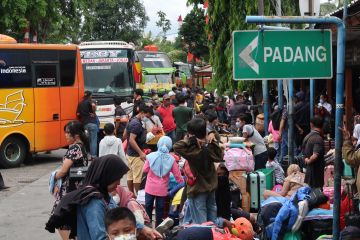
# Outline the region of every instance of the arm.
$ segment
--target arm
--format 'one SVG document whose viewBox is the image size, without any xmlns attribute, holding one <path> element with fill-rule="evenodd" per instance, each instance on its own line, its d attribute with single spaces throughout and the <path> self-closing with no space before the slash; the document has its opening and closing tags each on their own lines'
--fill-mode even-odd
<svg viewBox="0 0 360 240">
<path fill-rule="evenodd" d="M 119 140 L 119 144 L 118 148 L 119 147 L 118 151 L 118 155 L 125 163 L 126 159 L 125 153 L 123 148 L 123 144 L 120 138 Z"/>
<path fill-rule="evenodd" d="M 105 154 L 104 149 L 105 151 L 105 148 L 103 140 L 101 140 L 99 146 L 99 157 L 106 155 Z"/>
<path fill-rule="evenodd" d="M 345 159 L 346 163 L 352 166 L 359 166 L 360 164 L 360 151 L 355 151 L 350 139 L 346 139 L 348 140 L 344 140 L 342 151 L 343 158 Z"/>
<path fill-rule="evenodd" d="M 318 158 L 320 154 L 323 154 L 323 146 L 320 145 L 322 144 L 317 143 L 315 145 L 314 143 L 313 150 L 313 154 L 309 157 L 311 158 L 305 158 L 304 160 L 306 164 L 311 164 L 315 162 Z"/>
<path fill-rule="evenodd" d="M 122 138 L 124 141 L 127 139 L 127 128 L 125 128 Z"/>
<path fill-rule="evenodd" d="M 62 167 L 56 172 L 55 176 L 55 180 L 57 180 L 65 176 L 66 176 L 70 169 L 73 164 L 73 161 L 70 159 L 65 158 L 63 162 Z"/>
<path fill-rule="evenodd" d="M 209 157 L 209 161 L 210 160 L 214 162 L 221 162 L 223 159 L 223 152 L 219 145 L 218 144 L 213 142 L 214 143 L 209 143 L 207 147 Z"/>
<path fill-rule="evenodd" d="M 144 165 L 143 170 L 144 173 L 148 173 L 150 169 L 149 162 L 150 161 L 146 160 Z"/>
<path fill-rule="evenodd" d="M 171 171 L 173 174 L 177 182 L 178 183 L 182 183 L 184 181 L 182 177 L 181 173 L 177 164 L 176 161 L 174 161 Z"/>
<path fill-rule="evenodd" d="M 139 154 L 140 158 L 144 161 L 146 157 L 146 155 L 145 155 L 137 144 L 135 138 L 136 140 L 137 135 L 132 133 L 130 133 L 129 143 L 134 150 Z"/>
<path fill-rule="evenodd" d="M 91 240 L 106 240 L 107 236 L 104 221 L 105 213 L 106 211 L 104 203 L 101 200 L 97 199 L 93 199 L 86 205 L 81 207 L 81 211 L 82 211 L 87 225 L 88 227 L 90 237 L 91 235 Z"/>
<path fill-rule="evenodd" d="M 282 138 L 282 134 L 285 128 L 286 122 L 286 121 L 283 117 L 280 122 L 279 133 L 280 140 Z"/>
</svg>

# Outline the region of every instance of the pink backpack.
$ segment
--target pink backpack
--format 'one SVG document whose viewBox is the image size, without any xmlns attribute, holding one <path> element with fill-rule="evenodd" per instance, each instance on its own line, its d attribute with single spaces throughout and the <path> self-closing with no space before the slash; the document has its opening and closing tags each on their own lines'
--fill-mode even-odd
<svg viewBox="0 0 360 240">
<path fill-rule="evenodd" d="M 248 172 L 254 171 L 255 162 L 254 161 L 254 157 L 251 151 L 245 148 L 244 149 L 238 148 L 231 148 L 227 150 L 226 149 L 224 156 L 225 164 L 228 171 L 239 170 L 249 171 Z"/>
</svg>

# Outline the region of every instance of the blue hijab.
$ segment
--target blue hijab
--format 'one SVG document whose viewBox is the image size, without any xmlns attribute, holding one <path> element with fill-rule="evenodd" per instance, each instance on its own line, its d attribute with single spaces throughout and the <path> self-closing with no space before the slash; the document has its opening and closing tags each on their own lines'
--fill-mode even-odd
<svg viewBox="0 0 360 240">
<path fill-rule="evenodd" d="M 175 160 L 174 157 L 169 154 L 170 150 L 171 148 L 172 150 L 172 141 L 170 137 L 166 136 L 162 136 L 159 140 L 157 144 L 158 151 L 151 153 L 147 155 L 147 159 L 148 159 L 151 171 L 157 176 L 162 178 L 164 176 L 168 174 L 172 168 L 173 164 Z"/>
</svg>

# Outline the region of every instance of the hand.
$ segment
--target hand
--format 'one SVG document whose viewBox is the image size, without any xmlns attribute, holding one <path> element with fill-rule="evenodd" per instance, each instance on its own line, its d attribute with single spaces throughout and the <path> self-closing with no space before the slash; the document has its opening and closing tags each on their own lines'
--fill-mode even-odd
<svg viewBox="0 0 360 240">
<path fill-rule="evenodd" d="M 282 133 L 283 132 L 279 131 L 279 139 L 281 143 L 282 137 Z"/>
<path fill-rule="evenodd" d="M 147 160 L 146 159 L 146 154 L 142 152 L 140 155 L 140 159 L 143 161 Z"/>
<path fill-rule="evenodd" d="M 304 161 L 306 165 L 309 165 L 310 163 L 310 159 L 309 158 L 305 158 Z"/>
<path fill-rule="evenodd" d="M 203 148 L 201 147 L 206 144 L 206 140 L 196 138 L 197 144 L 199 148 Z"/>
<path fill-rule="evenodd" d="M 301 128 L 298 129 L 300 135 L 303 135 L 304 134 L 304 130 Z"/>
<path fill-rule="evenodd" d="M 210 133 L 207 137 L 207 138 L 208 143 L 212 143 L 215 139 L 216 141 L 215 134 L 214 133 Z"/>
<path fill-rule="evenodd" d="M 144 226 L 144 227 L 140 232 L 140 234 L 144 236 L 149 239 L 154 240 L 159 239 L 163 239 L 163 236 L 158 232 L 154 229 L 152 229 L 148 227 Z"/>
<path fill-rule="evenodd" d="M 223 225 L 224 229 L 225 227 L 229 229 L 230 231 L 234 226 L 235 225 L 228 220 L 224 219 L 223 219 Z"/>
<path fill-rule="evenodd" d="M 345 140 L 349 140 L 351 136 L 349 131 L 347 129 L 345 124 L 343 124 L 343 128 L 339 128 L 341 127 L 338 128 L 342 131 L 344 141 Z"/>
</svg>

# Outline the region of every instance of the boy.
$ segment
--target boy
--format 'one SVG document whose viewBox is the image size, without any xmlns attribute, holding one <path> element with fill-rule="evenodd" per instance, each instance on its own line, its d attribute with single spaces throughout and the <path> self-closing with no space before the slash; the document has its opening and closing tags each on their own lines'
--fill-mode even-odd
<svg viewBox="0 0 360 240">
<path fill-rule="evenodd" d="M 284 182 L 285 176 L 284 177 L 284 172 L 282 168 L 278 162 L 275 159 L 277 152 L 274 148 L 270 147 L 267 151 L 268 151 L 268 160 L 266 164 L 266 168 L 270 168 L 274 169 L 275 180 L 276 184 L 281 184 L 281 186 Z"/>
<path fill-rule="evenodd" d="M 125 208 L 116 208 L 108 211 L 105 216 L 105 225 L 107 233 L 109 240 L 121 239 L 136 240 L 136 220 L 134 215 L 129 209 Z"/>
<path fill-rule="evenodd" d="M 107 123 L 104 127 L 104 131 L 105 137 L 100 141 L 99 150 L 99 157 L 101 157 L 105 155 L 112 154 L 118 155 L 124 162 L 126 161 L 125 154 L 123 149 L 123 145 L 121 139 L 117 138 L 114 134 L 115 132 L 115 128 L 113 124 L 111 123 Z"/>
</svg>

